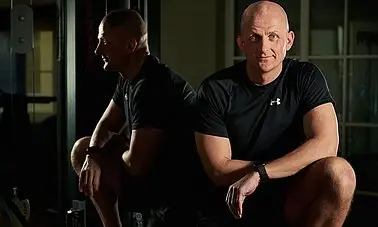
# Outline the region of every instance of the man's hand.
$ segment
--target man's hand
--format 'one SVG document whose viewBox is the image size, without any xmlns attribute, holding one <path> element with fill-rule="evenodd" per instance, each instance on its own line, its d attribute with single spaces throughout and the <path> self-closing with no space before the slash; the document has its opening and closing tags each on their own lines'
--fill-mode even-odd
<svg viewBox="0 0 378 227">
<path fill-rule="evenodd" d="M 235 217 L 236 218 L 242 218 L 243 203 L 246 197 L 252 194 L 256 189 L 259 184 L 260 178 L 259 174 L 257 172 L 253 172 L 246 175 L 242 178 L 230 186 L 229 187 L 226 198 L 226 202 L 231 212 Z"/>
<path fill-rule="evenodd" d="M 100 184 L 101 169 L 98 160 L 98 156 L 95 154 L 91 155 L 86 155 L 86 158 L 83 164 L 79 177 L 79 186 L 80 192 L 84 192 L 87 196 L 92 197 L 93 197 L 94 193 L 98 191 Z"/>
</svg>

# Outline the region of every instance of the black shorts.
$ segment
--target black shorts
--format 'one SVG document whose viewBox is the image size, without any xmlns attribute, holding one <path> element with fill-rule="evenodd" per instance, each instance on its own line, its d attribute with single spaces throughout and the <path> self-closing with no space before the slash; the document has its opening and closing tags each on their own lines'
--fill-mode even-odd
<svg viewBox="0 0 378 227">
<path fill-rule="evenodd" d="M 221 195 L 211 201 L 198 211 L 198 227 L 237 227 L 252 226 L 281 227 L 285 226 L 284 209 L 286 198 L 286 193 L 288 186 L 292 180 L 292 178 L 283 178 L 285 179 L 272 180 L 268 182 L 260 184 L 254 193 L 246 198 L 243 205 L 243 217 L 240 219 L 235 219 L 229 210 L 225 200 L 226 196 L 226 192 L 220 193 Z"/>
<path fill-rule="evenodd" d="M 191 202 L 189 193 L 184 193 L 185 190 L 176 188 L 177 196 L 173 196 L 169 191 L 173 187 L 169 187 L 165 191 L 163 186 L 165 183 L 161 176 L 154 176 L 148 179 L 139 180 L 132 176 L 124 169 L 120 168 L 121 173 L 120 178 L 121 188 L 121 192 L 118 198 L 118 204 L 121 218 L 123 223 L 127 226 L 136 226 L 135 223 L 139 221 L 143 221 L 143 226 L 160 227 L 175 227 L 179 226 L 186 227 L 194 227 L 196 222 L 196 210 Z M 115 165 L 123 166 L 122 153 L 127 150 L 127 146 L 122 138 L 116 137 L 108 142 L 104 148 L 111 157 Z"/>
<path fill-rule="evenodd" d="M 129 184 L 131 182 L 126 180 L 125 181 L 124 189 L 119 201 L 119 208 L 121 216 L 128 215 L 126 219 L 123 217 L 123 223 L 128 222 L 128 226 L 136 226 L 135 223 L 141 220 L 143 221 L 143 226 L 158 227 L 195 227 L 197 222 L 195 205 L 190 202 L 187 193 L 177 194 L 176 201 L 170 201 L 170 197 L 161 192 L 153 193 L 154 187 L 150 185 L 134 184 L 131 188 Z M 128 179 L 126 176 L 124 179 Z"/>
</svg>

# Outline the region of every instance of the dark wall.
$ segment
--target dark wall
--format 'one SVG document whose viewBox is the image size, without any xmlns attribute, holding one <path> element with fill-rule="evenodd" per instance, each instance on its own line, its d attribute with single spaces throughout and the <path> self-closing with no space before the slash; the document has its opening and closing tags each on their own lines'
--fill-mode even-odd
<svg viewBox="0 0 378 227">
<path fill-rule="evenodd" d="M 97 28 L 105 13 L 106 8 L 105 1 L 96 0 L 96 5 L 94 0 L 87 0 L 83 1 L 77 1 L 76 10 L 76 95 L 76 137 L 78 138 L 89 135 L 92 133 L 94 127 L 108 103 L 115 85 L 117 77 L 103 71 L 101 59 L 100 59 L 93 54 L 97 43 Z"/>
</svg>

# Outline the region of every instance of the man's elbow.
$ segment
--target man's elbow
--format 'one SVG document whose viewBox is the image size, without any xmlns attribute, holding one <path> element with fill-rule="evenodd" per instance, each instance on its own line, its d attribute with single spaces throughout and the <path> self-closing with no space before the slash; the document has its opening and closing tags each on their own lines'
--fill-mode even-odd
<svg viewBox="0 0 378 227">
<path fill-rule="evenodd" d="M 124 164 L 124 168 L 125 166 L 126 170 L 132 177 L 137 178 L 142 178 L 148 174 L 148 171 L 147 164 L 141 163 L 137 163 L 134 159 L 133 162 L 130 158 L 130 153 L 129 151 L 123 153 L 122 157 Z"/>
<path fill-rule="evenodd" d="M 135 178 L 142 178 L 146 176 L 147 174 L 147 170 L 146 172 L 145 168 L 137 167 L 135 165 L 133 166 L 127 166 L 127 170 L 130 175 Z"/>
<path fill-rule="evenodd" d="M 324 139 L 323 147 L 325 156 L 327 157 L 332 156 L 337 156 L 338 150 L 339 142 L 338 138 L 332 139 L 326 138 L 328 139 Z"/>
<path fill-rule="evenodd" d="M 227 179 L 225 175 L 221 171 L 213 170 L 212 171 L 208 171 L 208 175 L 212 181 L 217 187 L 228 186 L 229 184 Z"/>
</svg>

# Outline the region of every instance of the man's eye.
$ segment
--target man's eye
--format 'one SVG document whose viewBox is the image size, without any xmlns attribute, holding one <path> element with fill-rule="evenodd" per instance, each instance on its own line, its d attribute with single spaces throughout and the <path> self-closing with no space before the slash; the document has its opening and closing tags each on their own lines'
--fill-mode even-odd
<svg viewBox="0 0 378 227">
<path fill-rule="evenodd" d="M 279 37 L 275 34 L 270 34 L 269 37 L 270 40 L 274 40 L 278 38 Z"/>
<path fill-rule="evenodd" d="M 255 35 L 251 35 L 250 37 L 249 35 L 249 40 L 253 42 L 257 40 L 259 38 Z"/>
<path fill-rule="evenodd" d="M 104 45 L 108 44 L 107 43 L 104 39 L 100 39 L 101 43 Z"/>
</svg>

